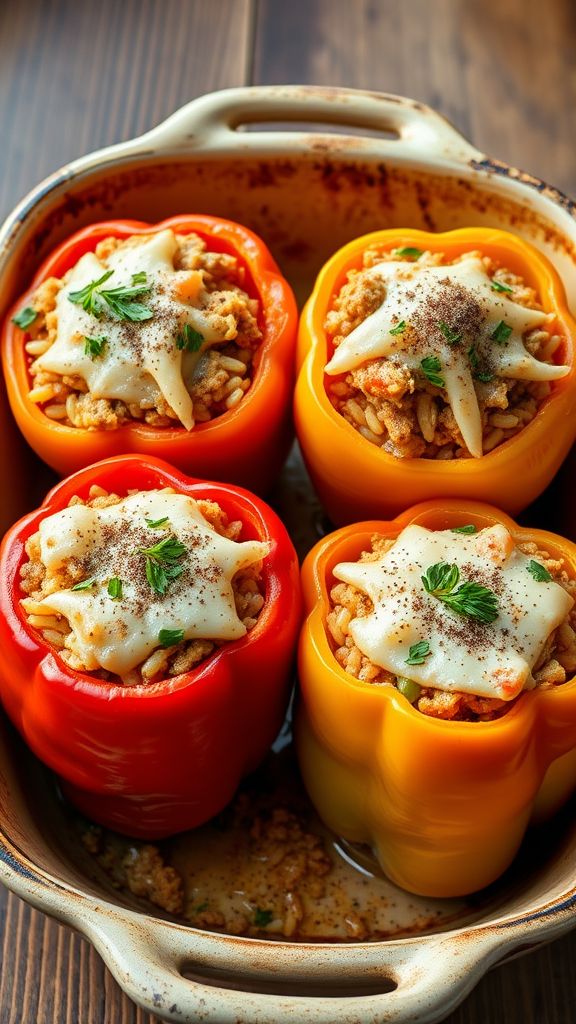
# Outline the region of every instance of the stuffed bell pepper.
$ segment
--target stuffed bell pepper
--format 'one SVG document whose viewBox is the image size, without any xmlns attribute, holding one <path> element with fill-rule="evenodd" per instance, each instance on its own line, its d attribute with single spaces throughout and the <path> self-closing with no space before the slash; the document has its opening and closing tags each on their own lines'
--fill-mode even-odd
<svg viewBox="0 0 576 1024">
<path fill-rule="evenodd" d="M 370 521 L 342 528 L 317 543 L 302 568 L 307 616 L 300 641 L 299 664 L 301 694 L 296 733 L 300 766 L 310 797 L 325 822 L 341 837 L 371 846 L 386 874 L 401 887 L 426 896 L 447 897 L 468 894 L 493 882 L 510 865 L 532 816 L 549 817 L 576 787 L 576 546 L 552 533 L 520 528 L 504 514 L 485 504 L 451 500 L 417 505 L 393 521 Z"/>
<path fill-rule="evenodd" d="M 197 476 L 233 481 L 260 492 L 269 488 L 280 468 L 291 439 L 291 400 L 297 315 L 293 295 L 263 242 L 245 227 L 216 217 L 185 215 L 153 225 L 135 221 L 113 221 L 94 224 L 70 237 L 44 262 L 27 293 L 19 299 L 5 323 L 2 347 L 4 371 L 12 410 L 23 435 L 41 458 L 63 475 L 106 457 L 127 453 L 158 456 Z"/>
<path fill-rule="evenodd" d="M 41 508 L 22 519 L 7 533 L 0 553 L 0 694 L 6 710 L 36 755 L 59 775 L 64 792 L 90 818 L 128 834 L 152 839 L 196 826 L 219 812 L 232 796 L 241 778 L 257 766 L 280 728 L 290 693 L 292 659 L 301 608 L 297 558 L 285 529 L 273 511 L 248 492 L 230 485 L 191 480 L 159 460 L 126 456 L 104 461 L 73 475 L 50 492 Z"/>
<path fill-rule="evenodd" d="M 576 438 L 576 369 L 574 365 L 575 324 L 568 311 L 562 284 L 550 262 L 527 242 L 504 231 L 472 227 L 441 234 L 393 229 L 375 232 L 345 245 L 323 268 L 301 319 L 295 413 L 298 436 L 313 482 L 334 523 L 343 523 L 373 516 L 393 515 L 415 502 L 439 496 L 496 500 L 513 515 L 537 497 L 551 480 Z"/>
</svg>

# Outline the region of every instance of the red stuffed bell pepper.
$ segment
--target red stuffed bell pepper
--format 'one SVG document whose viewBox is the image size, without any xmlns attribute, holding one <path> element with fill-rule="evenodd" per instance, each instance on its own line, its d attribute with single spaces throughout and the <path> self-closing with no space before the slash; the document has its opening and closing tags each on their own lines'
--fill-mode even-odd
<svg viewBox="0 0 576 1024">
<path fill-rule="evenodd" d="M 297 318 L 294 296 L 264 243 L 247 228 L 221 218 L 182 214 L 154 225 L 124 220 L 97 223 L 79 231 L 52 252 L 6 318 L 2 339 L 2 357 L 10 405 L 21 432 L 38 455 L 63 476 L 101 459 L 128 453 L 156 456 L 202 478 L 228 480 L 264 494 L 279 471 L 293 437 L 291 410 Z"/>
<path fill-rule="evenodd" d="M 36 755 L 58 774 L 66 794 L 84 813 L 105 825 L 135 836 L 157 838 L 196 826 L 218 813 L 230 800 L 241 778 L 257 766 L 280 728 L 290 692 L 292 657 L 301 613 L 297 558 L 285 529 L 275 513 L 253 495 L 233 486 L 189 479 L 160 460 L 124 456 L 88 467 L 55 487 L 38 510 L 25 517 L 6 534 L 0 554 L 0 691 L 6 710 Z"/>
</svg>

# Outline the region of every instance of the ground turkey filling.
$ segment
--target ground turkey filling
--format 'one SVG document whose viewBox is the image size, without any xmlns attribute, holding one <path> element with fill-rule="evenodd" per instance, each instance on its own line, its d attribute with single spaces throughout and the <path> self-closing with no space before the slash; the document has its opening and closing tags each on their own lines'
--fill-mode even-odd
<svg viewBox="0 0 576 1024">
<path fill-rule="evenodd" d="M 327 381 L 327 392 L 334 407 L 364 438 L 393 456 L 400 458 L 454 459 L 470 457 L 450 406 L 442 389 L 404 367 L 381 358 L 371 360 L 343 376 Z M 482 419 L 482 450 L 485 455 L 522 430 L 535 416 L 541 404 L 551 391 L 550 383 L 496 378 L 489 381 L 474 380 L 474 385 Z M 385 281 L 369 274 L 369 269 L 379 263 L 403 260 L 403 256 L 373 248 L 366 251 L 363 258 L 363 269 L 351 271 L 326 318 L 324 326 L 335 349 L 357 327 L 383 303 L 386 289 Z M 517 304 L 536 310 L 543 309 L 533 288 L 528 287 L 520 277 L 486 257 L 481 257 L 487 273 L 494 282 L 507 287 L 507 294 Z M 564 339 L 539 327 L 524 334 L 525 346 L 529 353 L 543 362 L 552 363 L 554 354 Z M 447 261 L 442 253 L 425 252 L 418 258 L 418 267 L 457 264 L 461 260 Z M 479 252 L 469 252 L 460 257 L 481 256 Z"/>
<path fill-rule="evenodd" d="M 258 323 L 259 302 L 245 291 L 245 269 L 234 255 L 207 251 L 206 243 L 196 234 L 176 235 L 178 245 L 174 261 L 174 270 L 196 270 L 202 272 L 203 284 L 196 305 L 209 317 L 211 325 L 222 334 L 223 342 L 203 353 L 188 388 L 193 401 L 194 423 L 207 422 L 237 406 L 250 388 L 254 356 L 261 341 L 262 333 Z M 61 376 L 38 367 L 35 360 L 50 348 L 57 336 L 56 297 L 67 279 L 50 278 L 42 283 L 31 298 L 30 305 L 39 314 L 27 330 L 30 338 L 25 347 L 30 360 L 31 389 L 28 396 L 49 418 L 65 425 L 89 429 L 114 429 L 133 420 L 155 427 L 173 427 L 179 424 L 178 416 L 162 398 L 127 404 L 121 400 L 92 397 L 85 380 L 79 376 Z M 96 256 L 105 264 L 108 256 L 120 247 L 133 244 L 133 239 L 121 240 L 110 237 L 101 241 L 95 249 Z M 149 236 L 138 236 L 139 241 Z"/>
<path fill-rule="evenodd" d="M 84 578 L 83 566 L 69 563 L 62 577 L 48 579 L 46 569 L 40 558 L 40 533 L 34 533 L 25 544 L 28 561 L 21 566 L 21 587 L 27 596 L 22 602 L 30 626 L 39 631 L 46 642 L 57 649 L 60 656 L 72 669 L 79 671 L 86 670 L 75 654 L 67 648 L 67 638 L 72 634 L 66 617 L 59 615 L 42 615 L 34 613 L 34 604 L 57 590 L 72 587 Z M 121 678 L 101 669 L 96 675 L 110 682 L 131 685 L 154 683 L 166 677 L 174 676 L 190 671 L 211 655 L 215 649 L 227 641 L 197 639 L 186 640 L 167 649 L 158 647 L 140 665 Z M 264 603 L 264 588 L 261 576 L 261 563 L 256 563 L 237 572 L 231 581 L 237 614 L 248 632 L 255 626 Z M 218 503 L 200 499 L 197 504 L 202 515 L 217 533 L 233 542 L 241 539 L 242 525 L 240 521 L 230 521 Z M 120 503 L 120 497 L 97 486 L 92 486 L 87 503 L 78 497 L 71 498 L 70 505 L 85 504 L 94 508 L 105 508 Z"/>
<path fill-rule="evenodd" d="M 331 587 L 330 594 L 331 609 L 327 617 L 327 625 L 333 644 L 334 656 L 343 669 L 358 679 L 370 684 L 399 687 L 421 713 L 440 719 L 472 721 L 488 721 L 504 714 L 515 702 L 457 692 L 449 692 L 419 685 L 405 677 L 398 677 L 372 662 L 356 645 L 349 631 L 350 621 L 370 614 L 373 609 L 371 600 L 354 586 L 340 582 Z M 576 604 L 563 623 L 550 634 L 543 651 L 533 671 L 534 680 L 539 688 L 549 688 L 566 682 L 576 671 Z M 531 542 L 517 544 L 520 551 L 535 558 L 572 597 L 576 599 L 576 581 L 567 574 L 563 560 L 554 558 Z M 395 541 L 376 534 L 371 539 L 371 552 L 362 552 L 359 561 L 376 561 L 394 545 Z"/>
</svg>

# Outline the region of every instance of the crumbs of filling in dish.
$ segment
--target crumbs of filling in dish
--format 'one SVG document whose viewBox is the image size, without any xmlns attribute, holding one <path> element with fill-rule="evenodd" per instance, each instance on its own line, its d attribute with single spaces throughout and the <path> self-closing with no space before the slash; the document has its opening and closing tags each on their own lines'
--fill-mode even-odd
<svg viewBox="0 0 576 1024">
<path fill-rule="evenodd" d="M 333 646 L 334 656 L 341 667 L 357 679 L 370 684 L 398 687 L 397 676 L 372 662 L 356 645 L 349 630 L 351 619 L 364 617 L 373 611 L 372 600 L 352 585 L 340 582 L 330 588 L 330 609 L 326 621 Z M 501 716 L 520 698 L 509 701 L 466 693 L 446 691 L 429 687 L 422 687 L 411 680 L 412 702 L 422 714 L 441 719 L 467 721 L 488 721 Z M 546 689 L 563 684 L 576 670 L 576 604 L 561 625 L 550 634 L 540 657 L 533 670 L 533 676 L 537 686 Z M 532 542 L 521 542 L 516 545 L 520 551 L 535 558 L 572 597 L 576 599 L 576 581 L 567 574 L 563 559 L 555 558 Z M 371 550 L 362 552 L 358 561 L 377 561 L 394 545 L 395 540 L 375 534 L 371 539 Z"/>
<path fill-rule="evenodd" d="M 194 638 L 168 648 L 157 648 L 137 667 L 121 678 L 102 669 L 97 672 L 98 677 L 110 682 L 131 685 L 154 683 L 165 677 L 170 677 L 191 671 L 227 641 L 222 641 Z M 254 564 L 237 572 L 231 581 L 237 614 L 248 632 L 255 626 L 264 603 L 263 584 L 261 578 L 261 563 Z M 47 586 L 47 572 L 40 556 L 40 535 L 37 531 L 26 541 L 27 560 L 21 567 L 21 588 L 31 601 L 39 601 L 53 592 L 55 584 Z M 66 641 L 71 632 L 68 620 L 62 614 L 27 614 L 28 624 L 40 632 L 45 641 L 57 649 L 60 656 L 74 670 L 83 671 L 76 654 L 66 649 Z M 201 513 L 216 533 L 233 541 L 241 540 L 242 524 L 239 520 L 230 521 L 221 507 L 216 502 L 198 499 L 197 504 Z M 105 508 L 119 503 L 123 499 L 94 484 L 90 489 L 88 501 L 84 502 L 79 496 L 72 497 L 68 505 L 85 504 L 94 508 Z M 83 566 L 68 563 L 64 577 L 57 585 L 63 589 L 72 587 L 84 578 Z"/>
<path fill-rule="evenodd" d="M 415 375 L 408 367 L 395 365 L 390 361 L 382 358 L 372 360 L 327 385 L 327 391 L 334 408 L 367 440 L 397 458 L 425 458 L 443 460 L 471 457 L 442 389 Z M 534 419 L 539 407 L 552 391 L 549 383 L 496 378 L 488 382 L 475 380 L 474 384 L 482 419 L 482 448 L 485 455 L 517 434 Z M 384 281 L 366 272 L 378 263 L 393 261 L 414 263 L 408 258 L 372 246 L 363 255 L 363 269 L 350 271 L 347 280 L 336 297 L 323 325 L 334 348 L 383 303 L 386 287 Z M 512 289 L 510 297 L 514 302 L 531 309 L 542 310 L 536 292 L 518 276 L 477 251 L 470 251 L 451 261 L 441 253 L 424 252 L 418 260 L 418 266 L 453 265 L 472 255 L 481 257 L 489 278 Z M 563 338 L 540 327 L 525 333 L 524 342 L 529 353 L 543 362 L 550 363 Z"/>
<path fill-rule="evenodd" d="M 208 251 L 206 244 L 197 234 L 175 235 L 178 246 L 174 260 L 174 270 L 196 270 L 202 273 L 203 285 L 199 295 L 198 307 L 209 317 L 211 324 L 225 339 L 222 344 L 203 353 L 188 389 L 193 401 L 194 423 L 202 424 L 236 407 L 243 399 L 251 384 L 254 357 L 263 336 L 258 323 L 259 302 L 245 291 L 246 275 L 244 267 L 234 255 Z M 90 394 L 87 383 L 82 377 L 55 374 L 37 366 L 35 360 L 49 349 L 57 337 L 56 297 L 66 280 L 66 274 L 63 279 L 52 277 L 41 283 L 29 302 L 38 315 L 27 329 L 30 339 L 26 344 L 31 382 L 29 397 L 51 419 L 65 425 L 88 429 L 113 429 L 134 421 L 157 427 L 173 427 L 179 424 L 178 416 L 163 398 L 130 403 L 115 399 L 97 398 Z M 134 240 L 107 237 L 96 246 L 95 254 L 104 264 L 111 253 Z M 151 236 L 133 236 L 142 242 Z"/>
</svg>

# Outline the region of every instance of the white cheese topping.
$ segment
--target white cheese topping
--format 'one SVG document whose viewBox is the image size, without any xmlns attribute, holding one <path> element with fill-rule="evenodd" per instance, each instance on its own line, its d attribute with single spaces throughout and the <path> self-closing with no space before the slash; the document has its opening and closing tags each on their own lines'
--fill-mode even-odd
<svg viewBox="0 0 576 1024">
<path fill-rule="evenodd" d="M 111 253 L 103 264 L 93 252 L 84 254 L 71 271 L 56 300 L 57 334 L 55 342 L 36 362 L 37 368 L 62 375 L 77 375 L 87 382 L 91 394 L 96 398 L 119 399 L 127 403 L 150 402 L 153 406 L 161 396 L 170 406 L 187 429 L 193 428 L 192 400 L 184 381 L 190 378 L 202 352 L 212 344 L 225 340 L 214 329 L 207 314 L 179 296 L 178 290 L 190 277 L 190 271 L 176 271 L 173 266 L 177 243 L 174 233 L 168 229 L 121 247 Z M 111 314 L 97 318 L 69 299 L 70 294 L 101 278 L 107 269 L 114 272 L 101 288 L 131 287 L 133 275 L 145 273 L 150 290 L 137 300 L 153 312 L 152 318 L 135 323 L 117 319 Z M 201 334 L 204 341 L 198 352 L 180 351 L 176 345 L 176 335 L 187 324 Z M 93 357 L 85 353 L 86 338 L 106 337 L 106 343 L 100 356 Z"/>
<path fill-rule="evenodd" d="M 494 291 L 481 258 L 471 255 L 452 265 L 426 266 L 403 262 L 381 262 L 366 273 L 386 281 L 386 294 L 381 306 L 342 340 L 326 367 L 326 373 L 334 375 L 350 371 L 373 359 L 385 358 L 422 375 L 421 361 L 428 357 L 436 357 L 440 364 L 439 374 L 444 381 L 445 393 L 467 448 L 474 457 L 482 457 L 482 428 L 481 415 L 473 380 L 491 376 L 521 380 L 549 381 L 564 377 L 570 367 L 547 364 L 532 357 L 523 343 L 523 333 L 548 323 L 554 315 L 527 308 L 515 302 L 505 293 Z M 508 336 L 500 343 L 491 336 L 502 321 Z M 460 339 L 451 343 L 446 334 Z"/>
<path fill-rule="evenodd" d="M 50 574 L 56 574 L 72 560 L 82 566 L 84 579 L 95 577 L 94 585 L 82 590 L 60 589 L 36 602 L 46 614 L 63 614 L 73 631 L 67 645 L 90 671 L 101 667 L 122 677 L 158 647 L 161 629 L 182 630 L 185 639 L 235 640 L 245 635 L 246 629 L 236 613 L 231 579 L 240 570 L 266 557 L 270 545 L 258 541 L 234 542 L 218 534 L 204 518 L 194 498 L 170 491 L 143 491 L 127 497 L 117 504 L 103 509 L 76 504 L 44 519 L 40 525 L 41 560 Z M 146 557 L 137 549 L 150 547 L 169 537 L 177 537 L 187 551 L 176 561 L 182 571 L 162 596 L 152 589 L 146 577 Z M 122 580 L 122 598 L 114 601 L 106 590 L 112 577 Z M 158 521 L 167 517 L 169 521 L 155 528 L 148 528 L 146 520 Z"/>
<path fill-rule="evenodd" d="M 403 530 L 392 547 L 379 560 L 337 564 L 334 577 L 359 589 L 373 601 L 373 612 L 352 620 L 349 628 L 356 645 L 373 663 L 398 676 L 407 676 L 423 686 L 509 700 L 535 684 L 531 673 L 552 631 L 565 619 L 574 602 L 562 586 L 553 581 L 537 582 L 528 570 L 531 559 L 517 548 L 510 533 L 499 524 L 472 535 L 455 534 L 450 530 L 434 532 L 413 524 Z M 463 616 L 426 592 L 421 578 L 430 567 L 441 562 L 458 565 L 461 582 L 472 581 L 493 591 L 498 603 L 498 616 L 491 624 Z M 411 645 L 428 640 L 431 653 L 418 665 L 407 665 Z"/>
</svg>

